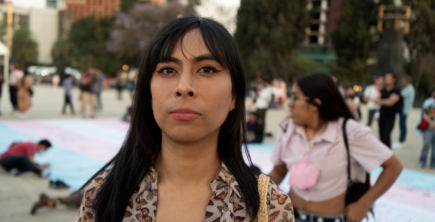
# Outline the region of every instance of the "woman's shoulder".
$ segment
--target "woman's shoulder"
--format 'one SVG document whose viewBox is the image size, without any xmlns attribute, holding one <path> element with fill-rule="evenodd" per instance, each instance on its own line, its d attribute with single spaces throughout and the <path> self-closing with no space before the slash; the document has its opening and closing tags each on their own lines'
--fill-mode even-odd
<svg viewBox="0 0 435 222">
<path fill-rule="evenodd" d="M 287 193 L 282 190 L 271 180 L 270 179 L 268 186 L 268 194 L 267 196 L 269 221 L 285 221 L 292 222 L 294 221 L 293 214 L 294 216 L 293 210 L 293 206 L 289 197 Z"/>
<path fill-rule="evenodd" d="M 96 194 L 101 188 L 101 187 L 104 183 L 109 173 L 109 170 L 104 170 L 94 177 L 88 184 L 85 189 L 85 197 L 86 195 L 89 199 L 90 198 Z"/>
</svg>

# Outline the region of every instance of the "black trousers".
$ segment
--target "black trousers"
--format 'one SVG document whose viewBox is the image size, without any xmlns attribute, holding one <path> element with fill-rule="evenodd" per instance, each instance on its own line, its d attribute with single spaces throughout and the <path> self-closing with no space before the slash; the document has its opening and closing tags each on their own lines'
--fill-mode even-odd
<svg viewBox="0 0 435 222">
<path fill-rule="evenodd" d="M 374 114 L 378 111 L 376 110 L 369 110 L 368 113 L 368 121 L 367 125 L 370 126 L 372 125 Z"/>
<path fill-rule="evenodd" d="M 391 134 L 394 127 L 396 114 L 382 114 L 381 112 L 381 114 L 378 121 L 379 123 L 379 133 L 381 141 L 387 146 L 391 149 Z"/>
<path fill-rule="evenodd" d="M 256 112 L 257 114 L 257 118 L 258 122 L 262 127 L 263 135 L 265 130 L 266 124 L 266 118 L 267 108 L 265 109 L 258 109 L 258 107 Z"/>
<path fill-rule="evenodd" d="M 66 111 L 67 106 L 69 105 L 70 107 L 71 113 L 75 113 L 71 98 L 71 96 L 66 94 L 65 94 L 64 106 L 63 107 L 62 113 L 65 113 Z"/>
<path fill-rule="evenodd" d="M 16 111 L 18 110 L 18 106 L 17 97 L 18 88 L 14 86 L 9 85 L 10 100 L 13 107 L 13 110 Z"/>
<path fill-rule="evenodd" d="M 41 175 L 41 170 L 36 167 L 29 159 L 27 156 L 10 156 L 0 160 L 0 164 L 4 169 L 8 171 L 14 168 L 18 170 L 20 174 L 21 173 L 31 171 L 38 175 Z"/>
</svg>

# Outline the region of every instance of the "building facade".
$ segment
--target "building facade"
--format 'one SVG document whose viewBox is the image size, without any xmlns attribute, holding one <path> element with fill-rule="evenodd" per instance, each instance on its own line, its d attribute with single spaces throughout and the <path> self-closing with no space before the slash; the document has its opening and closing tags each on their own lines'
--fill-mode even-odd
<svg viewBox="0 0 435 222">
<path fill-rule="evenodd" d="M 309 11 L 310 17 L 309 25 L 305 31 L 306 35 L 304 41 L 299 50 L 300 55 L 310 59 L 318 63 L 323 67 L 324 71 L 328 71 L 329 64 L 337 59 L 334 53 L 333 53 L 330 35 L 337 26 L 337 23 L 340 17 L 344 0 L 310 0 L 307 7 Z"/>
<path fill-rule="evenodd" d="M 66 0 L 66 10 L 71 11 L 74 21 L 88 16 L 93 15 L 97 18 L 105 17 L 110 16 L 114 16 L 119 10 L 120 0 Z"/>
<path fill-rule="evenodd" d="M 51 50 L 54 44 L 60 36 L 65 34 L 68 32 L 71 25 L 71 15 L 67 12 L 51 8 L 27 8 L 15 6 L 12 9 L 12 27 L 13 31 L 23 28 L 28 29 L 31 33 L 33 38 L 38 44 L 38 55 L 37 62 L 48 64 L 52 62 Z M 0 11 L 2 14 L 0 17 L 0 23 L 6 22 L 7 16 L 7 9 L 5 5 L 0 5 Z"/>
</svg>

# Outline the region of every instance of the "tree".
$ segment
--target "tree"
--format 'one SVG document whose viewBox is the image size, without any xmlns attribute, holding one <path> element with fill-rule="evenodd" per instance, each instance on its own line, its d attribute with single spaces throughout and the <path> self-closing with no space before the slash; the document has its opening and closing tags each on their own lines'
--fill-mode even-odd
<svg viewBox="0 0 435 222">
<path fill-rule="evenodd" d="M 37 42 L 33 39 L 31 33 L 28 29 L 24 28 L 20 28 L 14 32 L 12 40 L 12 58 L 13 60 L 17 60 L 18 64 L 20 64 L 21 67 L 25 67 L 26 62 L 36 61 L 38 54 L 38 46 Z"/>
<path fill-rule="evenodd" d="M 178 1 L 168 1 L 164 7 L 149 3 L 137 4 L 127 13 L 122 12 L 117 14 L 115 21 L 114 28 L 110 35 L 110 38 L 107 46 L 109 51 L 115 53 L 117 57 L 121 59 L 131 66 L 137 66 L 138 61 L 146 47 L 147 47 L 158 31 L 164 24 L 176 18 L 183 12 L 184 8 Z"/>
<path fill-rule="evenodd" d="M 435 75 L 433 72 L 433 64 L 435 52 L 435 45 L 432 43 L 435 36 L 435 0 L 404 0 L 402 4 L 411 6 L 413 16 L 411 21 L 409 34 L 405 36 L 405 41 L 408 47 L 410 56 L 410 66 L 408 69 L 409 73 L 412 75 L 415 87 L 418 88 L 426 94 L 429 94 L 430 90 L 435 84 L 433 81 L 435 79 Z"/>
<path fill-rule="evenodd" d="M 64 67 L 69 65 L 80 69 L 84 68 L 93 67 L 99 68 L 105 73 L 109 75 L 115 75 L 118 70 L 120 69 L 123 63 L 114 54 L 107 50 L 107 43 L 114 25 L 114 17 L 104 17 L 96 20 L 94 16 L 90 16 L 76 21 L 72 26 L 70 31 L 68 37 L 63 37 L 58 40 L 53 47 L 52 55 L 56 65 L 59 69 L 63 69 Z"/>
<path fill-rule="evenodd" d="M 120 11 L 125 12 L 127 12 L 133 7 L 134 3 L 138 0 L 121 0 L 120 3 Z"/>
<path fill-rule="evenodd" d="M 293 50 L 299 46 L 305 36 L 305 29 L 308 23 L 308 11 L 306 10 L 307 0 L 278 1 L 258 0 L 242 0 L 241 5 L 238 11 L 237 24 L 237 28 L 235 34 L 235 39 L 239 46 L 244 59 L 248 74 L 248 78 L 253 79 L 257 75 L 261 75 L 265 77 L 283 77 L 286 81 L 290 80 L 289 69 L 293 55 Z"/>
<path fill-rule="evenodd" d="M 377 43 L 376 38 L 378 34 L 374 31 L 376 26 L 378 9 L 380 4 L 384 4 L 388 5 L 393 2 L 390 0 L 382 0 L 376 3 L 372 0 L 347 0 L 343 2 L 343 6 L 340 18 L 336 29 L 332 32 L 331 37 L 333 47 L 337 57 L 337 62 L 331 65 L 331 72 L 340 79 L 346 81 L 350 81 L 354 80 L 363 81 L 367 79 L 370 73 L 370 67 L 367 60 L 373 56 Z"/>
</svg>

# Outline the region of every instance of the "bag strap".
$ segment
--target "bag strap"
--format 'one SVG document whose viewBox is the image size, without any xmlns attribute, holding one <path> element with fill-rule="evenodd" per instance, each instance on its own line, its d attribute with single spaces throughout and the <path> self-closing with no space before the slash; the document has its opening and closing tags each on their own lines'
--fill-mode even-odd
<svg viewBox="0 0 435 222">
<path fill-rule="evenodd" d="M 267 176 L 263 174 L 260 174 L 258 180 L 258 191 L 260 199 L 260 205 L 259 210 L 257 215 L 258 221 L 259 222 L 268 222 L 268 218 L 267 201 L 268 188 L 269 184 L 270 177 Z"/>
<path fill-rule="evenodd" d="M 351 174 L 351 166 L 350 153 L 348 140 L 346 128 L 346 124 L 348 120 L 348 118 L 347 118 L 343 120 L 342 131 L 345 145 L 347 157 L 347 172 L 348 182 L 347 186 L 349 187 L 352 185 Z"/>
</svg>

